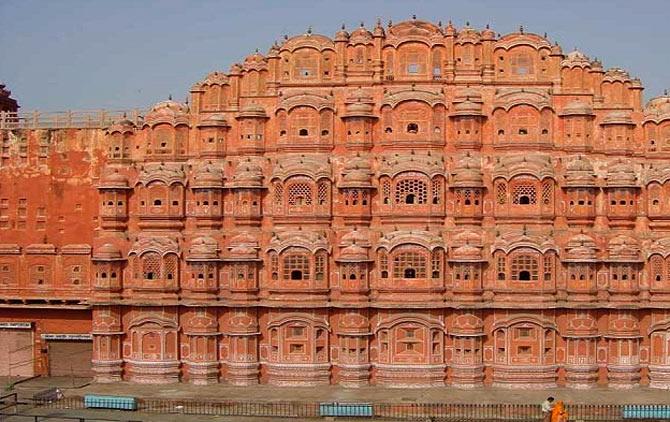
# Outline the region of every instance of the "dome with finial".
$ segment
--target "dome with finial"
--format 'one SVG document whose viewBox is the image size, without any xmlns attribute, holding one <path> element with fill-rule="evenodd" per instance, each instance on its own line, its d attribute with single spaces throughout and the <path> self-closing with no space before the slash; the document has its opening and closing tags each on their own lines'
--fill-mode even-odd
<svg viewBox="0 0 670 422">
<path fill-rule="evenodd" d="M 220 167 L 211 163 L 208 163 L 198 168 L 194 173 L 191 186 L 194 188 L 223 188 L 223 173 Z"/>
<path fill-rule="evenodd" d="M 663 121 L 670 120 L 670 96 L 666 91 L 663 95 L 655 97 L 648 101 L 644 109 L 644 123 L 649 122 L 660 123 Z"/>
<path fill-rule="evenodd" d="M 384 37 L 385 35 L 385 31 L 382 25 L 381 19 L 378 18 L 374 29 L 373 32 L 373 36 L 376 37 Z"/>
<path fill-rule="evenodd" d="M 561 47 L 558 43 L 559 42 L 555 42 L 551 47 L 551 55 L 554 56 L 563 56 L 562 48 Z"/>
<path fill-rule="evenodd" d="M 339 42 L 347 42 L 349 39 L 349 34 L 346 30 L 345 24 L 342 24 L 340 30 L 337 31 L 335 35 L 334 41 Z"/>
<path fill-rule="evenodd" d="M 566 244 L 564 262 L 595 262 L 597 259 L 597 244 L 593 238 L 583 233 L 580 233 L 570 238 Z"/>
<path fill-rule="evenodd" d="M 243 70 L 247 71 L 254 70 L 259 71 L 267 69 L 267 59 L 260 53 L 257 48 L 254 53 L 246 57 L 244 61 L 242 66 Z"/>
<path fill-rule="evenodd" d="M 104 173 L 100 180 L 98 187 L 100 189 L 130 189 L 128 177 L 122 173 L 117 170 L 119 169 L 115 169 Z"/>
<path fill-rule="evenodd" d="M 637 177 L 634 169 L 631 163 L 627 160 L 618 160 L 608 166 L 607 179 L 607 187 L 637 187 Z"/>
<path fill-rule="evenodd" d="M 279 46 L 276 41 L 271 45 L 266 55 L 267 58 L 275 58 L 279 56 Z"/>
<path fill-rule="evenodd" d="M 626 82 L 630 82 L 630 76 L 628 72 L 623 69 L 616 67 L 607 70 L 603 78 L 603 82 L 620 82 L 624 83 Z"/>
<path fill-rule="evenodd" d="M 213 114 L 208 114 L 202 117 L 200 121 L 196 126 L 202 128 L 209 127 L 230 127 L 230 125 L 223 114 L 215 113 Z"/>
<path fill-rule="evenodd" d="M 469 187 L 480 188 L 484 185 L 480 159 L 470 155 L 467 155 L 458 160 L 453 170 L 452 187 L 466 188 Z"/>
<path fill-rule="evenodd" d="M 233 179 L 230 186 L 234 188 L 263 188 L 263 172 L 261 166 L 254 161 L 247 159 L 248 160 L 243 160 L 238 163 L 235 169 Z"/>
<path fill-rule="evenodd" d="M 128 133 L 133 133 L 135 129 L 135 125 L 132 121 L 128 119 L 125 113 L 121 119 L 113 122 L 110 126 L 105 129 L 107 134 L 119 133 L 123 134 Z"/>
<path fill-rule="evenodd" d="M 373 34 L 365 28 L 364 24 L 365 23 L 361 22 L 360 26 L 351 33 L 349 37 L 349 45 L 366 44 L 372 44 Z"/>
<path fill-rule="evenodd" d="M 110 243 L 106 243 L 95 249 L 93 253 L 93 261 L 118 261 L 125 260 L 121 251 L 118 247 Z"/>
<path fill-rule="evenodd" d="M 152 127 L 159 124 L 166 123 L 173 126 L 182 125 L 189 125 L 189 108 L 186 104 L 174 101 L 171 98 L 167 100 L 159 102 L 153 106 L 147 114 L 144 120 L 144 124 Z"/>
<path fill-rule="evenodd" d="M 578 100 L 574 100 L 569 103 L 559 112 L 559 116 L 592 116 L 594 115 L 592 107 L 588 103 Z"/>
<path fill-rule="evenodd" d="M 219 249 L 217 241 L 213 238 L 208 236 L 202 236 L 194 238 L 188 250 L 187 261 L 198 261 L 217 260 L 219 257 Z"/>
<path fill-rule="evenodd" d="M 589 58 L 583 53 L 576 49 L 568 54 L 561 63 L 561 66 L 570 68 L 577 67 L 584 68 L 591 67 L 591 62 Z"/>
<path fill-rule="evenodd" d="M 593 166 L 589 160 L 580 155 L 569 161 L 566 166 L 565 179 L 565 185 L 568 187 L 594 187 L 596 184 L 596 177 Z"/>
<path fill-rule="evenodd" d="M 257 238 L 248 232 L 242 232 L 231 239 L 227 248 L 228 252 L 226 256 L 230 259 L 241 260 L 257 260 L 260 247 Z"/>
<path fill-rule="evenodd" d="M 607 114 L 600 123 L 601 126 L 612 125 L 622 125 L 635 126 L 635 123 L 632 119 L 631 112 L 626 110 L 616 110 Z"/>
<path fill-rule="evenodd" d="M 640 262 L 641 249 L 637 240 L 631 236 L 619 235 L 609 240 L 608 247 L 607 246 L 608 254 L 608 261 L 613 262 Z"/>
<path fill-rule="evenodd" d="M 374 111 L 374 100 L 371 94 L 367 91 L 359 87 L 350 93 L 345 100 L 345 112 L 343 118 L 363 117 L 373 119 L 379 118 Z"/>
<path fill-rule="evenodd" d="M 368 255 L 368 248 L 362 246 L 355 243 L 353 243 L 341 249 L 339 257 L 337 260 L 339 262 L 366 262 L 371 261 Z"/>
<path fill-rule="evenodd" d="M 482 262 L 486 261 L 482 258 L 482 248 L 483 247 L 469 244 L 464 244 L 453 249 L 452 252 L 450 261 L 455 262 Z"/>
<path fill-rule="evenodd" d="M 341 181 L 339 185 L 340 188 L 372 188 L 372 184 L 371 177 L 373 173 L 367 158 L 358 156 L 347 160 L 344 168 Z"/>
<path fill-rule="evenodd" d="M 254 103 L 250 103 L 242 107 L 239 114 L 236 117 L 237 119 L 242 118 L 254 118 L 265 119 L 269 118 L 263 106 L 259 104 Z"/>
<path fill-rule="evenodd" d="M 484 30 L 481 31 L 481 38 L 484 40 L 494 40 L 496 37 L 495 31 L 491 29 L 489 24 L 487 24 Z"/>
</svg>

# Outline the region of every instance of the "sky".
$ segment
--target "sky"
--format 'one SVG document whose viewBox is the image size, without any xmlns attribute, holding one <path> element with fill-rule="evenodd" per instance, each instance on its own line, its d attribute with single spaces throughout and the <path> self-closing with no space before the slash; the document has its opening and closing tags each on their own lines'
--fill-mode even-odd
<svg viewBox="0 0 670 422">
<path fill-rule="evenodd" d="M 552 41 L 558 41 L 565 53 L 577 48 L 591 57 L 598 57 L 605 67 L 622 67 L 644 82 L 646 100 L 670 88 L 670 0 L 664 0 L 534 0 L 457 0 L 422 1 L 416 0 L 291 0 L 271 1 L 249 0 L 221 1 L 203 0 L 0 0 L 0 82 L 5 83 L 24 110 L 53 111 L 91 109 L 121 109 L 144 108 L 171 95 L 176 99 L 185 100 L 190 86 L 211 71 L 228 69 L 232 63 L 240 62 L 257 48 L 264 54 L 275 40 L 303 33 L 311 26 L 314 32 L 332 36 L 344 22 L 350 31 L 362 22 L 371 29 L 378 18 L 400 22 L 416 14 L 417 18 L 434 22 L 452 20 L 457 29 L 469 21 L 472 27 L 482 28 L 487 24 L 501 34 L 516 31 L 522 24 L 527 32 L 547 33 Z"/>
</svg>

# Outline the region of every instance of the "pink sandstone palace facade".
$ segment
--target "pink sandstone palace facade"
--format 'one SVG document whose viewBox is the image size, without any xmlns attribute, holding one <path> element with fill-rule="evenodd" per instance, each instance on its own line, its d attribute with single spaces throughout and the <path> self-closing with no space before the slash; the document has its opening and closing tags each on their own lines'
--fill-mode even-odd
<svg viewBox="0 0 670 422">
<path fill-rule="evenodd" d="M 522 31 L 501 36 L 488 29 L 459 28 L 416 20 L 338 32 L 333 39 L 307 31 L 233 65 L 228 72 L 212 72 L 191 88 L 188 102 L 162 101 L 140 116 L 129 114 L 99 126 L 70 118 L 65 123 L 5 112 L 0 135 L 0 357 L 2 375 L 92 373 L 98 381 L 169 382 L 290 385 L 510 387 L 592 386 L 670 388 L 670 96 L 661 96 L 643 104 L 641 83 L 619 68 L 608 69 L 576 50 L 567 54 L 544 37 Z"/>
</svg>

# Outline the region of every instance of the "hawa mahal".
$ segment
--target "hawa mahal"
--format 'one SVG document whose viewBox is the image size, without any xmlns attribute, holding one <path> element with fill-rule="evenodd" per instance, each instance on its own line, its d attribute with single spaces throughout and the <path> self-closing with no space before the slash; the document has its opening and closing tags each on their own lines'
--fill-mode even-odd
<svg viewBox="0 0 670 422">
<path fill-rule="evenodd" d="M 545 37 L 520 31 L 502 36 L 489 29 L 460 28 L 413 19 L 404 22 L 337 32 L 333 38 L 308 32 L 282 41 L 192 85 L 187 102 L 161 101 L 143 113 L 102 113 L 98 120 L 75 113 L 48 118 L 42 113 L 17 113 L 15 104 L 2 114 L 0 136 L 0 320 L 2 375 L 92 374 L 98 382 L 267 384 L 283 386 L 344 385 L 541 388 L 554 386 L 632 388 L 639 385 L 670 389 L 670 96 L 659 96 L 643 105 L 641 81 L 574 50 L 567 54 Z"/>
</svg>

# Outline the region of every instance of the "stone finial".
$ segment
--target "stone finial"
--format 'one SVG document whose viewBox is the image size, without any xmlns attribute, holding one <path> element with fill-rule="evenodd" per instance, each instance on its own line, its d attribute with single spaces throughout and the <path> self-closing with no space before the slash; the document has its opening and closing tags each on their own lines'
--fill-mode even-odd
<svg viewBox="0 0 670 422">
<path fill-rule="evenodd" d="M 307 29 L 306 33 L 307 35 L 311 35 L 312 33 L 312 26 L 310 25 Z"/>
<path fill-rule="evenodd" d="M 359 26 L 362 28 L 364 28 L 364 26 L 365 26 L 363 21 L 361 21 Z"/>
<path fill-rule="evenodd" d="M 524 34 L 524 29 L 523 25 L 520 25 L 519 28 L 519 32 L 522 34 Z"/>
<path fill-rule="evenodd" d="M 417 18 L 416 14 L 413 14 L 412 16 L 412 20 L 416 20 Z"/>
</svg>

